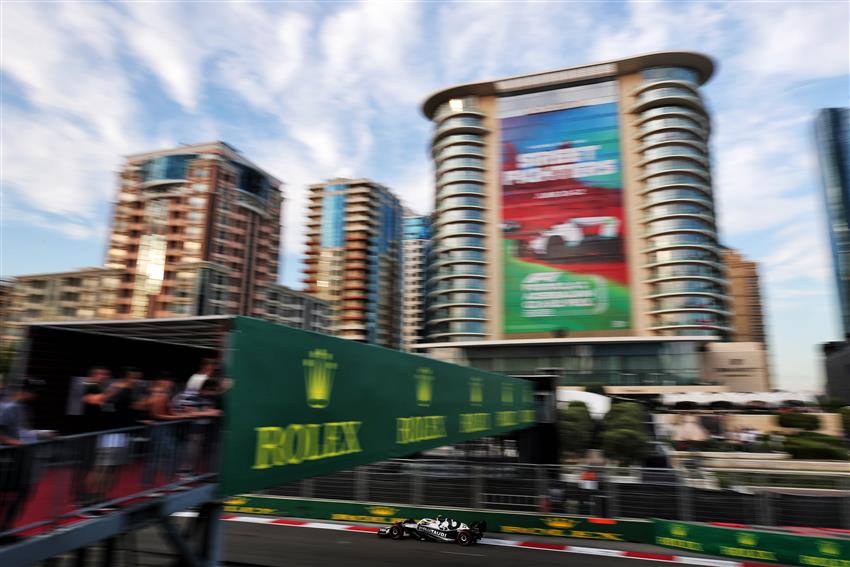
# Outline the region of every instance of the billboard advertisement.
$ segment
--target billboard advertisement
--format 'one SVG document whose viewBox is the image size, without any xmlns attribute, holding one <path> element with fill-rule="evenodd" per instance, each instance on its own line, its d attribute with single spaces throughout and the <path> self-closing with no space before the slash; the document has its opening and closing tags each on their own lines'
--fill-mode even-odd
<svg viewBox="0 0 850 567">
<path fill-rule="evenodd" d="M 622 192 L 616 83 L 606 83 L 500 99 L 503 269 L 504 273 L 504 333 L 573 332 L 628 329 L 631 325 Z"/>
<path fill-rule="evenodd" d="M 402 457 L 443 446 L 529 427 L 535 423 L 533 384 L 528 381 L 438 361 L 429 358 L 306 331 L 251 318 L 236 317 L 230 339 L 228 367 L 234 384 L 228 394 L 221 475 L 222 494 L 229 495 L 254 491 L 394 457 Z"/>
</svg>

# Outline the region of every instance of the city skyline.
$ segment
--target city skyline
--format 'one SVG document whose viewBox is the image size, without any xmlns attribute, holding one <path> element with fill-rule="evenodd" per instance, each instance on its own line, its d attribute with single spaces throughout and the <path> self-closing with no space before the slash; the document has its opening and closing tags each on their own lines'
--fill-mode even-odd
<svg viewBox="0 0 850 567">
<path fill-rule="evenodd" d="M 186 6 L 76 6 L 73 14 L 64 6 L 49 15 L 32 6 L 4 7 L 4 81 L 3 255 L 0 273 L 5 276 L 65 270 L 102 263 L 110 207 L 120 155 L 208 139 L 221 139 L 234 144 L 285 183 L 283 282 L 293 284 L 300 278 L 306 190 L 308 183 L 338 175 L 368 177 L 388 186 L 420 214 L 429 210 L 434 188 L 427 152 L 429 125 L 417 108 L 430 92 L 450 84 L 546 70 L 665 49 L 703 51 L 719 61 L 718 74 L 705 87 L 716 130 L 712 146 L 721 240 L 764 264 L 766 305 L 774 365 L 782 387 L 820 387 L 821 366 L 816 343 L 839 338 L 814 153 L 814 116 L 819 107 L 847 105 L 846 6 L 824 4 L 820 10 L 806 10 L 811 3 L 748 6 L 690 3 L 679 9 L 668 3 L 619 5 L 610 10 L 599 5 L 517 9 L 515 5 L 394 6 L 349 5 L 326 11 L 314 5 L 267 11 L 243 6 L 213 7 L 192 24 L 188 40 L 168 36 L 159 25 L 174 25 L 193 14 Z M 196 39 L 233 20 L 260 26 L 256 39 Z M 69 73 L 86 73 L 91 83 L 64 90 L 58 86 L 71 83 Z M 446 40 L 435 59 L 428 59 L 429 36 Z M 139 39 L 118 39 L 127 26 L 137 26 Z M 281 42 L 267 49 L 280 60 L 266 59 L 264 38 Z M 478 45 L 483 53 L 477 66 L 467 64 Z M 562 34 L 563 25 L 571 25 L 575 34 Z M 639 33 L 651 20 L 653 32 Z M 18 36 L 16 29 L 27 29 L 29 37 Z M 734 39 L 752 35 L 743 46 Z"/>
</svg>

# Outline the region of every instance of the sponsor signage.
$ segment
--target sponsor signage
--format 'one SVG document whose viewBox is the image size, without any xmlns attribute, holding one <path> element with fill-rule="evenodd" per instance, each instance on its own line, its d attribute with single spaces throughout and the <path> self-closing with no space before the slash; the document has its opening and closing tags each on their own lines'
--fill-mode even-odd
<svg viewBox="0 0 850 567">
<path fill-rule="evenodd" d="M 517 333 L 621 330 L 631 328 L 628 270 L 625 249 L 625 220 L 623 207 L 617 88 L 615 80 L 599 83 L 499 99 L 501 140 L 502 234 L 504 282 L 504 333 Z"/>
<path fill-rule="evenodd" d="M 228 396 L 222 465 L 222 490 L 225 495 L 247 492 L 438 447 L 488 435 L 497 435 L 534 424 L 533 387 L 531 382 L 479 371 L 401 352 L 322 335 L 254 319 L 239 317 L 234 320 L 228 363 L 234 384 Z"/>
<path fill-rule="evenodd" d="M 655 543 L 667 547 L 719 555 L 746 561 L 826 567 L 850 567 L 850 540 L 793 535 L 775 532 L 736 529 L 689 523 L 654 520 L 655 528 Z"/>
<path fill-rule="evenodd" d="M 441 514 L 468 524 L 474 521 L 486 521 L 488 532 L 541 536 L 649 543 L 652 538 L 652 522 L 644 520 L 622 520 L 591 518 L 578 516 L 557 516 L 447 508 L 426 508 L 397 505 L 368 504 L 357 502 L 303 499 L 280 497 L 244 496 L 225 501 L 224 512 L 301 517 L 307 518 L 380 524 L 390 524 L 429 517 L 433 518 Z"/>
</svg>

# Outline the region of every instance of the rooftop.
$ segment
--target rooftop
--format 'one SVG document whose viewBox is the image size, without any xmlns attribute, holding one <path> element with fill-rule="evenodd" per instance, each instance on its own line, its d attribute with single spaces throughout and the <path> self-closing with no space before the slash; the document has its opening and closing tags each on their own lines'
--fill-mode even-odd
<svg viewBox="0 0 850 567">
<path fill-rule="evenodd" d="M 502 78 L 497 80 L 455 85 L 432 93 L 423 103 L 422 111 L 430 120 L 440 104 L 452 98 L 470 95 L 493 95 L 536 90 L 557 85 L 604 77 L 612 77 L 635 72 L 644 68 L 656 66 L 678 66 L 692 68 L 700 73 L 701 84 L 707 82 L 714 72 L 715 64 L 711 58 L 695 52 L 671 52 L 650 53 L 629 58 L 564 68 L 556 70 Z"/>
</svg>

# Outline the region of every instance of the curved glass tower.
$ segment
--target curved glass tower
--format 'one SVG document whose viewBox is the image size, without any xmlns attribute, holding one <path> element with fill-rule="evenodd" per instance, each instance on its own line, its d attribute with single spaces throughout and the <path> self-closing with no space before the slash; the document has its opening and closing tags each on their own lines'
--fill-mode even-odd
<svg viewBox="0 0 850 567">
<path fill-rule="evenodd" d="M 428 97 L 422 109 L 433 124 L 432 150 L 435 172 L 435 209 L 427 317 L 427 340 L 433 343 L 574 336 L 725 336 L 731 331 L 727 285 L 718 242 L 709 153 L 710 118 L 699 89 L 714 72 L 711 59 L 695 53 L 664 52 L 622 60 L 447 88 Z"/>
<path fill-rule="evenodd" d="M 488 130 L 484 123 L 485 114 L 477 104 L 476 96 L 449 99 L 438 106 L 432 118 L 436 124 L 431 146 L 436 174 L 436 207 L 431 264 L 430 292 L 428 310 L 428 336 L 433 339 L 448 340 L 482 338 L 486 336 L 487 275 L 485 178 L 486 172 L 485 152 Z"/>
</svg>

